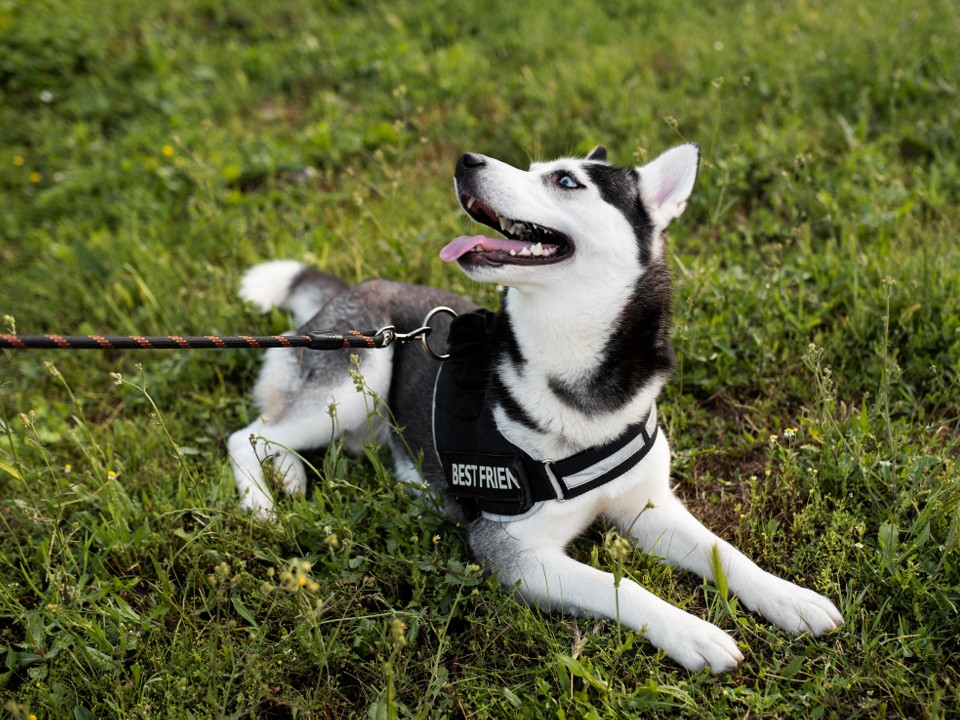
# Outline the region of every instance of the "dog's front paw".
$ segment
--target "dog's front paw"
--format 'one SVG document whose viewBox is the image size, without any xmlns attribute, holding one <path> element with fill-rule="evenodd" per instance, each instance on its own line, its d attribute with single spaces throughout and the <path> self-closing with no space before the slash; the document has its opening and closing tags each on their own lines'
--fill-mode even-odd
<svg viewBox="0 0 960 720">
<path fill-rule="evenodd" d="M 725 632 L 712 624 L 681 611 L 681 615 L 672 619 L 665 626 L 654 629 L 648 629 L 646 636 L 651 643 L 665 651 L 668 657 L 690 671 L 698 671 L 704 667 L 708 667 L 713 675 L 734 670 L 744 658 L 735 640 Z"/>
<path fill-rule="evenodd" d="M 815 592 L 784 580 L 777 579 L 776 584 L 758 597 L 753 608 L 757 612 L 784 630 L 798 634 L 807 632 L 816 637 L 836 629 L 844 623 L 843 617 L 831 601 Z"/>
</svg>

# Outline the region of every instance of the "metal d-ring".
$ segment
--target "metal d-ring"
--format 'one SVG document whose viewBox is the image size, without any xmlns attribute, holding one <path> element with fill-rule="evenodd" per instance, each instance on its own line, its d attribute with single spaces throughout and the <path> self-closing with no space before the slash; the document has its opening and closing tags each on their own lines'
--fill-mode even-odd
<svg viewBox="0 0 960 720">
<path fill-rule="evenodd" d="M 450 358 L 450 353 L 440 354 L 433 351 L 428 344 L 427 337 L 431 332 L 430 321 L 438 313 L 444 312 L 450 315 L 454 318 L 458 317 L 458 313 L 451 308 L 444 306 L 437 306 L 428 312 L 422 323 L 424 331 L 420 336 L 421 343 L 426 353 L 431 357 L 437 360 L 442 361 Z"/>
</svg>

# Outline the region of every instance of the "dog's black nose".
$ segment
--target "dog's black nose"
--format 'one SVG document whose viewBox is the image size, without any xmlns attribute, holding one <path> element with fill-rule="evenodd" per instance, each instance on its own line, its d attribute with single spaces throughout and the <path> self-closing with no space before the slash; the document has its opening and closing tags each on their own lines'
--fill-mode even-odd
<svg viewBox="0 0 960 720">
<path fill-rule="evenodd" d="M 458 171 L 471 170 L 484 166 L 486 162 L 485 158 L 481 155 L 470 153 L 465 153 L 458 158 L 457 169 Z"/>
</svg>

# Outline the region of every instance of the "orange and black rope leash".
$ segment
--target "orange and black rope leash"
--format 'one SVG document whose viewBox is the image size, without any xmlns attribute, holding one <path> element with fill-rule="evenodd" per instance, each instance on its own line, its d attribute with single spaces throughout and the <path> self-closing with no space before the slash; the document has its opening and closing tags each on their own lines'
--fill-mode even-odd
<svg viewBox="0 0 960 720">
<path fill-rule="evenodd" d="M 384 347 L 395 340 L 396 333 L 390 327 L 379 331 L 318 332 L 307 335 L 275 336 L 138 336 L 64 335 L 50 334 L 40 335 L 0 334 L 0 349 L 95 349 L 99 350 L 122 349 L 228 349 L 247 348 L 260 349 L 286 347 L 329 350 L 349 348 L 375 348 Z"/>
<path fill-rule="evenodd" d="M 100 350 L 123 349 L 148 349 L 152 350 L 171 349 L 240 349 L 303 348 L 317 350 L 334 350 L 354 348 L 368 349 L 383 348 L 397 342 L 420 341 L 428 354 L 436 359 L 446 359 L 430 348 L 426 340 L 432 329 L 427 323 L 438 313 L 446 313 L 456 317 L 457 313 L 448 307 L 435 307 L 427 314 L 421 327 L 407 333 L 400 333 L 391 325 L 375 331 L 320 331 L 303 335 L 248 336 L 141 336 L 61 335 L 53 334 L 31 335 L 0 333 L 0 349 L 26 350 L 31 349 L 91 349 Z"/>
</svg>

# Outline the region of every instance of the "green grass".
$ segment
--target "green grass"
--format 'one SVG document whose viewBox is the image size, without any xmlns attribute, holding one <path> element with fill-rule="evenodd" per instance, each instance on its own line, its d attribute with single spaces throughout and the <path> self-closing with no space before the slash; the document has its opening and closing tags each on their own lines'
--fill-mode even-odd
<svg viewBox="0 0 960 720">
<path fill-rule="evenodd" d="M 242 271 L 270 257 L 309 259 L 353 281 L 378 276 L 438 284 L 495 307 L 495 290 L 472 284 L 436 257 L 442 244 L 470 227 L 450 192 L 453 164 L 460 151 L 477 150 L 519 165 L 605 143 L 619 163 L 641 161 L 685 139 L 703 144 L 703 167 L 688 212 L 672 231 L 670 253 L 676 280 L 675 341 L 682 362 L 662 401 L 678 491 L 706 522 L 770 570 L 835 598 L 848 623 L 822 640 L 789 636 L 739 609 L 733 599 L 617 544 L 600 523 L 570 549 L 581 559 L 636 579 L 658 595 L 719 624 L 742 641 L 747 659 L 737 672 L 719 677 L 684 672 L 631 632 L 591 620 L 541 614 L 517 604 L 472 564 L 461 530 L 398 488 L 376 447 L 359 459 L 332 449 L 309 458 L 317 469 L 309 498 L 282 502 L 276 524 L 239 511 L 223 439 L 250 420 L 256 353 L 3 353 L 0 365 L 0 698 L 14 718 L 167 717 L 946 717 L 960 713 L 960 467 L 960 137 L 960 11 L 948 2 L 598 3 L 571 0 L 542 11 L 523 3 L 330 2 L 0 0 L 0 312 L 21 332 L 183 334 L 265 333 L 287 329 L 281 312 L 263 318 L 234 299 Z"/>
</svg>

